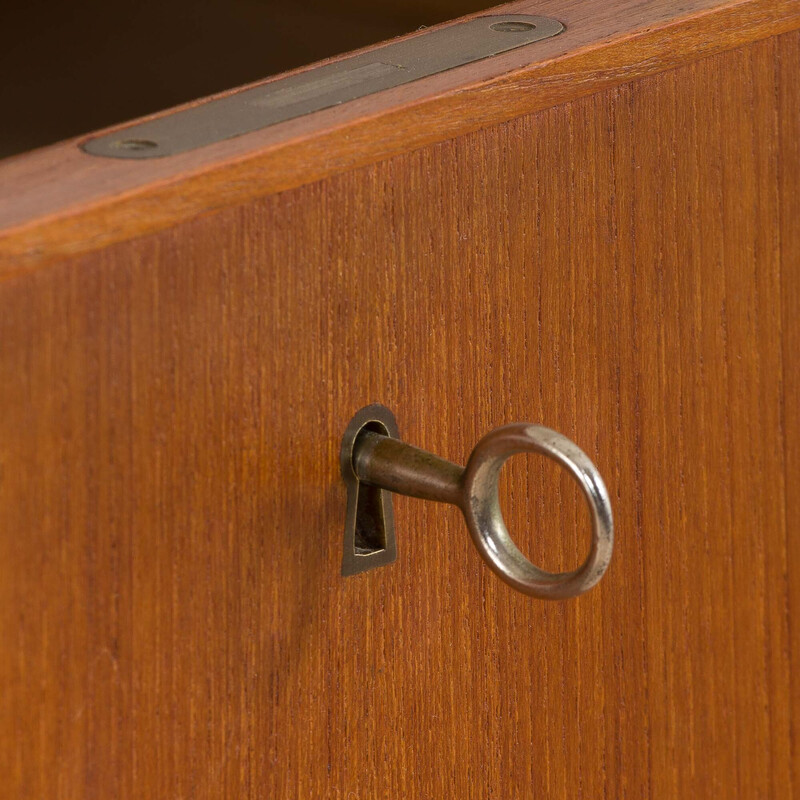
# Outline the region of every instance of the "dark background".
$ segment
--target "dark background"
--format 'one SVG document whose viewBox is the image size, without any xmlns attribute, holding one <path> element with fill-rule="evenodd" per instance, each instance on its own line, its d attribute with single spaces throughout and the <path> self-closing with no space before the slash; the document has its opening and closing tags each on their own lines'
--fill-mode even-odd
<svg viewBox="0 0 800 800">
<path fill-rule="evenodd" d="M 389 38 L 491 6 L 484 0 L 387 0 L 381 4 L 359 0 L 302 0 L 178 0 L 127 2 L 29 0 L 23 3 L 0 1 L 0 158 L 101 128 Z"/>
</svg>

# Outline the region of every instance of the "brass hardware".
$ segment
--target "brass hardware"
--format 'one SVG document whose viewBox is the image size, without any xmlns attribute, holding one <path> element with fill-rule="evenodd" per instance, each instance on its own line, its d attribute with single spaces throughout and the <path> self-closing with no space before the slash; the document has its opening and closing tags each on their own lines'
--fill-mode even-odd
<svg viewBox="0 0 800 800">
<path fill-rule="evenodd" d="M 344 435 L 340 455 L 341 473 L 347 487 L 347 506 L 342 567 L 342 575 L 354 575 L 372 568 L 392 563 L 396 558 L 396 546 L 391 495 L 377 487 L 361 482 L 356 475 L 353 466 L 353 454 L 356 438 L 362 432 L 372 431 L 397 439 L 399 434 L 394 416 L 388 408 L 377 404 L 361 409 L 352 419 Z"/>
<path fill-rule="evenodd" d="M 520 422 L 508 424 L 491 431 L 478 442 L 464 468 L 399 440 L 393 414 L 383 406 L 373 405 L 361 410 L 352 421 L 344 438 L 341 454 L 342 473 L 348 483 L 349 493 L 343 574 L 350 575 L 395 560 L 394 533 L 389 492 L 455 505 L 462 511 L 474 544 L 491 569 L 510 585 L 524 593 L 541 599 L 561 599 L 574 597 L 588 590 L 601 579 L 610 562 L 613 546 L 613 522 L 609 496 L 599 472 L 585 453 L 566 437 L 543 426 Z M 574 571 L 556 574 L 539 569 L 526 559 L 513 542 L 506 528 L 499 503 L 498 482 L 502 465 L 512 454 L 534 452 L 553 459 L 566 468 L 579 485 L 591 511 L 593 537 L 589 554 L 581 567 Z M 371 505 L 378 513 L 358 515 L 359 501 L 363 504 L 368 488 L 381 492 L 379 498 L 372 496 Z M 392 549 L 391 556 L 379 543 L 390 540 Z M 371 551 L 363 546 L 370 539 L 377 546 Z M 368 530 L 359 530 L 359 520 L 365 521 Z M 363 553 L 357 549 L 356 542 L 362 542 Z"/>
<path fill-rule="evenodd" d="M 507 14 L 475 18 L 434 29 L 320 66 L 315 67 L 216 99 L 88 139 L 81 144 L 81 149 L 90 155 L 123 159 L 149 159 L 173 155 L 235 137 L 307 114 L 335 106 L 533 43 L 559 34 L 565 27 L 557 20 L 539 16 Z"/>
</svg>

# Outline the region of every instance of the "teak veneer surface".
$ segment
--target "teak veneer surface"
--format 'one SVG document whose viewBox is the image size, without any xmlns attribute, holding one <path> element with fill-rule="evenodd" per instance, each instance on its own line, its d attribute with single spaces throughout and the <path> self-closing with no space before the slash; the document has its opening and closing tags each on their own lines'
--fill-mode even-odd
<svg viewBox="0 0 800 800">
<path fill-rule="evenodd" d="M 0 162 L 0 278 L 63 257 L 96 250 L 118 241 L 166 228 L 212 210 L 226 208 L 534 112 L 610 87 L 800 27 L 799 0 L 670 0 L 521 0 L 482 13 L 531 13 L 554 17 L 567 25 L 563 34 L 501 55 L 198 150 L 163 159 L 136 162 L 92 157 L 79 150 L 77 139 Z"/>
<path fill-rule="evenodd" d="M 5 279 L 0 288 L 0 796 L 10 798 L 790 798 L 800 792 L 800 594 L 795 576 L 800 566 L 800 222 L 800 33 L 789 32 L 282 192 L 202 216 Z M 562 604 L 533 601 L 501 584 L 480 561 L 454 508 L 396 498 L 398 563 L 347 580 L 339 576 L 345 495 L 338 471 L 339 438 L 354 411 L 373 400 L 392 407 L 407 440 L 458 461 L 490 427 L 518 419 L 544 423 L 572 437 L 596 461 L 611 491 L 618 529 L 614 561 L 597 589 Z M 517 459 L 508 466 L 503 501 L 511 528 L 532 558 L 550 570 L 574 566 L 586 547 L 586 514 L 570 481 L 538 460 Z"/>
</svg>

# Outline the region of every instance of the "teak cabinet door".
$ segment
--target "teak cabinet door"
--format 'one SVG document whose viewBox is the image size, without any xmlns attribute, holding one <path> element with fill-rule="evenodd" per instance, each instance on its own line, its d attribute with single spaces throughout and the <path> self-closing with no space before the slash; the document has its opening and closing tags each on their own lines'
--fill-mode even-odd
<svg viewBox="0 0 800 800">
<path fill-rule="evenodd" d="M 188 153 L 150 161 L 101 160 L 69 142 L 0 163 L 0 775 L 0 796 L 10 798 L 788 798 L 799 792 L 800 536 L 800 3 L 775 0 L 611 3 L 519 0 L 502 10 L 558 18 L 566 31 L 546 41 Z M 599 586 L 576 599 L 546 603 L 515 592 L 486 569 L 454 508 L 396 496 L 397 561 L 354 577 L 340 576 L 346 493 L 338 468 L 341 437 L 355 411 L 373 401 L 392 408 L 404 439 L 460 463 L 484 432 L 523 419 L 563 431 L 593 459 L 608 485 L 617 525 L 613 562 Z M 573 482 L 547 460 L 519 456 L 503 470 L 503 512 L 527 556 L 551 571 L 576 567 L 587 548 L 588 514 Z"/>
</svg>

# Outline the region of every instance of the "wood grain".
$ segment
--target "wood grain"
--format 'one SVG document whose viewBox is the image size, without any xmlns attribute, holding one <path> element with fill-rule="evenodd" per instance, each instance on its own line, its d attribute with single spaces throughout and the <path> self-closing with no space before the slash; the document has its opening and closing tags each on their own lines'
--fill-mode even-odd
<svg viewBox="0 0 800 800">
<path fill-rule="evenodd" d="M 90 252 L 136 236 L 161 230 L 208 212 L 234 206 L 540 110 L 647 75 L 654 74 L 800 26 L 799 0 L 687 0 L 676 7 L 674 0 L 541 0 L 521 0 L 500 7 L 501 12 L 532 13 L 555 17 L 565 23 L 567 30 L 557 37 L 486 60 L 192 152 L 146 162 L 100 159 L 79 151 L 76 140 L 0 162 L 0 277 L 32 269 L 64 256 Z"/>
<path fill-rule="evenodd" d="M 780 312 L 783 391 L 782 414 L 785 468 L 785 501 L 784 512 L 788 533 L 786 544 L 788 569 L 794 568 L 800 561 L 800 538 L 797 534 L 800 517 L 800 389 L 800 370 L 795 360 L 800 350 L 800 245 L 800 194 L 798 190 L 800 171 L 800 139 L 798 135 L 798 116 L 795 110 L 800 99 L 797 83 L 791 76 L 792 65 L 800 64 L 800 36 L 780 38 L 779 55 L 782 64 L 777 87 L 779 153 L 778 166 L 778 191 L 780 215 L 780 274 L 781 306 L 774 309 L 774 313 Z M 788 629 L 788 647 L 786 654 L 794 668 L 787 707 L 790 716 L 791 748 L 791 777 L 796 787 L 800 776 L 800 683 L 797 679 L 797 664 L 800 657 L 800 588 L 796 578 L 787 580 L 786 612 Z"/>
<path fill-rule="evenodd" d="M 800 618 L 798 519 L 800 512 L 800 200 L 800 34 L 793 32 L 624 84 L 498 125 L 13 277 L 0 285 L 0 796 L 11 798 L 272 797 L 278 798 L 791 797 L 799 792 Z M 353 411 L 374 400 L 391 406 L 407 440 L 458 461 L 490 427 L 519 418 L 542 422 L 574 438 L 598 463 L 614 499 L 618 538 L 613 565 L 597 589 L 575 601 L 544 604 L 515 593 L 492 576 L 472 548 L 456 510 L 403 498 L 395 500 L 400 558 L 395 565 L 345 580 L 338 575 L 345 499 L 337 463 L 339 439 Z M 571 483 L 544 463 L 520 458 L 508 467 L 503 501 L 512 527 L 530 556 L 551 570 L 575 565 L 586 543 L 585 512 Z"/>
</svg>

